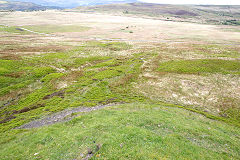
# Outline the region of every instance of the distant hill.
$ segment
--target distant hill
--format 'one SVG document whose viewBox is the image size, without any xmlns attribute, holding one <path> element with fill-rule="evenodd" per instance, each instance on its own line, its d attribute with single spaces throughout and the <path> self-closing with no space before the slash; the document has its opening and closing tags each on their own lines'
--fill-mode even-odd
<svg viewBox="0 0 240 160">
<path fill-rule="evenodd" d="M 130 3 L 126 4 L 112 4 L 93 6 L 80 6 L 73 10 L 80 12 L 104 12 L 123 15 L 121 14 L 132 16 L 130 15 L 147 16 L 153 18 L 160 19 L 168 21 L 182 21 L 199 23 L 216 24 L 236 25 L 240 25 L 240 6 L 236 5 L 232 6 L 214 5 L 178 5 L 162 4 L 140 3 Z"/>
<path fill-rule="evenodd" d="M 0 10 L 7 10 L 20 11 L 24 11 L 28 10 L 29 11 L 38 10 L 55 9 L 61 9 L 58 7 L 54 7 L 42 6 L 34 3 L 28 2 L 11 1 L 0 0 Z"/>
<path fill-rule="evenodd" d="M 139 1 L 137 0 L 19 0 L 17 1 L 25 2 L 29 2 L 44 6 L 56 6 L 64 8 L 73 8 L 79 6 L 99 5 L 107 4 L 118 3 L 131 3 Z M 11 1 L 13 0 L 9 0 Z"/>
</svg>

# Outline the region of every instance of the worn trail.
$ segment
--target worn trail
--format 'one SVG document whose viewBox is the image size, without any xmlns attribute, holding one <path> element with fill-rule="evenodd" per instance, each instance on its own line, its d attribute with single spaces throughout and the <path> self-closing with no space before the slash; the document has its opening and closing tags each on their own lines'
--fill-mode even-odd
<svg viewBox="0 0 240 160">
<path fill-rule="evenodd" d="M 74 113 L 85 112 L 89 112 L 102 109 L 108 107 L 115 106 L 118 104 L 109 104 L 105 105 L 101 105 L 94 107 L 80 107 L 71 109 L 67 109 L 57 113 L 51 115 L 28 123 L 16 128 L 17 129 L 25 129 L 36 128 L 40 127 L 54 124 L 60 122 L 64 122 L 69 121 L 76 117 L 76 115 L 71 115 Z"/>
</svg>

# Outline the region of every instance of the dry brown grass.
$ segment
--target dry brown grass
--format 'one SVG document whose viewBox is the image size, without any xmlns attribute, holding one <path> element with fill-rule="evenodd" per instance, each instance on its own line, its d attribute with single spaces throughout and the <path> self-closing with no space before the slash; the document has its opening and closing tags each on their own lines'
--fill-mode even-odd
<svg viewBox="0 0 240 160">
<path fill-rule="evenodd" d="M 36 52 L 40 53 L 38 52 L 58 52 L 65 51 L 71 47 L 63 46 L 49 45 L 47 46 L 10 46 L 3 49 L 2 50 L 0 53 L 1 54 L 17 53 L 26 52 L 32 52 L 32 53 Z"/>
<path fill-rule="evenodd" d="M 130 80 L 131 82 L 131 78 L 132 79 L 136 76 L 133 74 L 128 74 L 124 76 L 111 83 L 110 86 L 112 88 L 117 88 L 125 85 L 129 83 Z"/>
<path fill-rule="evenodd" d="M 8 52 L 2 53 L 0 51 L 0 59 L 9 60 L 20 60 L 21 58 L 21 56 L 15 54 L 7 53 Z"/>
<path fill-rule="evenodd" d="M 77 78 L 81 78 L 79 77 L 83 76 L 83 71 L 81 70 L 77 71 L 73 71 L 66 75 L 61 78 L 62 80 L 66 81 L 71 82 L 75 80 L 77 80 Z"/>
<path fill-rule="evenodd" d="M 217 114 L 221 114 L 230 108 L 236 108 L 240 103 L 240 77 L 237 75 L 207 74 L 203 75 L 195 74 L 197 75 L 183 74 L 179 74 L 163 72 L 158 72 L 157 69 L 159 66 L 160 62 L 181 60 L 184 59 L 206 59 L 210 58 L 217 59 L 215 58 L 230 60 L 235 60 L 239 58 L 239 55 L 234 58 L 224 57 L 212 57 L 212 55 L 218 53 L 219 50 L 227 53 L 230 52 L 238 52 L 239 47 L 235 46 L 225 46 L 202 44 L 182 43 L 176 44 L 167 44 L 163 45 L 155 44 L 154 51 L 157 55 L 145 61 L 144 62 L 141 68 L 142 72 L 140 76 L 141 80 L 137 85 L 135 85 L 136 92 L 139 92 L 152 99 L 185 105 L 189 105 L 195 108 L 195 107 L 201 110 Z M 197 53 L 201 51 L 201 54 Z"/>
<path fill-rule="evenodd" d="M 235 77 L 219 75 L 213 75 L 205 77 L 197 75 L 183 75 L 171 74 L 162 75 L 157 77 L 152 78 L 146 77 L 148 80 L 145 82 L 139 84 L 135 87 L 139 92 L 143 93 L 147 96 L 156 99 L 163 100 L 185 105 L 189 105 L 202 107 L 204 110 L 219 113 L 221 106 L 229 107 L 232 106 L 230 103 L 223 103 L 220 97 L 225 96 L 229 97 L 229 99 L 233 99 L 239 103 L 240 101 L 240 87 L 239 89 L 240 83 L 240 77 Z"/>
<path fill-rule="evenodd" d="M 240 39 L 240 32 L 227 32 L 218 28 L 222 28 L 211 25 L 204 25 L 187 23 L 175 22 L 169 22 L 165 21 L 141 18 L 126 17 L 122 16 L 117 16 L 102 14 L 91 14 L 71 12 L 52 11 L 48 11 L 44 12 L 38 11 L 40 12 L 14 12 L 0 18 L 1 22 L 6 24 L 13 25 L 46 25 L 44 24 L 52 25 L 63 25 L 67 23 L 74 25 L 82 25 L 87 26 L 92 28 L 87 31 L 79 33 L 60 33 L 57 35 L 63 35 L 65 39 L 72 40 L 78 40 L 97 37 L 98 38 L 117 38 L 129 40 L 133 41 L 160 42 L 179 41 L 204 42 L 230 43 L 238 43 Z M 133 31 L 132 35 L 128 32 L 124 32 L 120 29 L 128 27 L 129 25 L 129 30 Z M 55 40 L 62 41 L 62 37 L 56 37 Z"/>
</svg>

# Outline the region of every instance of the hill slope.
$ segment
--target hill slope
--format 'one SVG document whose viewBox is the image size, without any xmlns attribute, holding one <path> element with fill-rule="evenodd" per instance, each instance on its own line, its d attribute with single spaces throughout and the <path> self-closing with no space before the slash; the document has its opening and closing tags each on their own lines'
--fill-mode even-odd
<svg viewBox="0 0 240 160">
<path fill-rule="evenodd" d="M 29 130 L 15 131 L 1 135 L 0 158 L 3 159 L 29 159 L 96 159 L 154 159 L 158 158 L 167 159 L 240 159 L 239 150 L 239 128 L 237 128 L 216 122 L 184 110 L 175 108 L 170 108 L 159 105 L 136 104 L 132 104 L 117 106 L 91 113 L 82 114 L 78 117 L 71 121 L 63 124 L 57 124 L 52 126 Z M 14 135 L 17 131 L 18 135 Z"/>
<path fill-rule="evenodd" d="M 150 19 L 115 16 L 104 14 L 84 14 L 80 13 L 48 10 L 32 12 L 0 12 L 1 23 L 7 25 L 0 25 L 0 147 L 0 159 L 47 159 L 51 160 L 92 159 L 131 159 L 135 160 L 168 159 L 240 159 L 240 68 L 240 36 L 239 27 L 231 26 L 218 26 L 164 21 Z"/>
<path fill-rule="evenodd" d="M 76 11 L 89 12 L 105 12 L 117 14 L 132 15 L 147 16 L 151 17 L 165 20 L 170 21 L 183 21 L 203 23 L 220 24 L 227 24 L 240 25 L 240 6 L 231 6 L 199 5 L 173 5 L 161 4 L 139 3 L 130 3 L 128 4 L 113 4 L 96 6 L 80 7 L 77 8 Z"/>
<path fill-rule="evenodd" d="M 59 7 L 49 7 L 38 5 L 34 3 L 28 2 L 12 1 L 0 1 L 0 10 L 11 10 L 20 11 L 31 10 L 29 11 L 38 10 L 52 9 L 51 8 L 59 9 Z"/>
<path fill-rule="evenodd" d="M 69 1 L 61 0 L 54 0 L 56 1 L 48 0 L 20 0 L 18 1 L 25 2 L 29 2 L 34 3 L 45 6 L 56 6 L 64 8 L 71 8 L 79 6 L 94 5 L 110 4 L 113 3 L 130 3 L 137 2 L 137 0 L 100 0 L 102 1 L 94 0 L 67 0 Z"/>
</svg>

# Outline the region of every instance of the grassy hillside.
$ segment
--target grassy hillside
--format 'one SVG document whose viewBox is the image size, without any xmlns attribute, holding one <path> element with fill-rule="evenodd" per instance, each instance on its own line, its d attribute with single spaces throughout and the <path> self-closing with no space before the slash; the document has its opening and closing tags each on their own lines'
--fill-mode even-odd
<svg viewBox="0 0 240 160">
<path fill-rule="evenodd" d="M 0 159 L 49 159 L 53 160 L 60 159 L 165 159 L 240 159 L 240 94 L 239 90 L 240 82 L 240 46 L 236 44 L 239 33 L 234 31 L 228 32 L 214 32 L 214 39 L 218 33 L 235 36 L 228 39 L 220 39 L 214 44 L 199 38 L 197 42 L 193 42 L 190 38 L 183 41 L 149 41 L 140 42 L 132 41 L 129 37 L 133 36 L 146 38 L 149 32 L 146 32 L 142 35 L 138 28 L 148 27 L 149 23 L 156 24 L 155 20 L 134 19 L 129 17 L 111 16 L 84 14 L 49 11 L 43 12 L 25 12 L 11 13 L 2 19 L 4 24 L 16 22 L 19 26 L 0 25 Z M 192 24 L 186 26 L 198 28 L 197 32 L 201 34 L 208 28 L 211 34 L 215 26 Z M 168 31 L 172 26 L 169 24 L 179 25 L 184 23 L 170 23 L 159 21 Z M 132 33 L 126 31 L 133 28 L 134 24 L 128 25 L 133 19 L 140 27 L 136 27 Z M 180 39 L 188 33 L 178 31 Z M 123 33 L 128 40 L 118 39 Z M 115 23 L 111 26 L 113 20 L 120 20 L 120 24 Z M 100 22 L 104 17 L 109 23 Z M 39 15 L 44 16 L 39 24 Z M 93 36 L 98 38 L 102 40 L 94 40 Z M 161 29 L 158 34 L 166 31 Z M 120 30 L 125 25 L 125 31 Z M 72 24 L 66 25 L 66 21 Z M 20 19 L 24 22 L 19 24 Z M 24 19 L 28 20 L 28 24 Z"/>
<path fill-rule="evenodd" d="M 158 102 L 157 99 L 153 99 L 143 94 L 146 90 L 140 87 L 140 92 L 133 88 L 144 83 L 149 78 L 143 79 L 138 76 L 144 73 L 145 69 L 141 67 L 143 64 L 143 59 L 147 60 L 153 57 L 157 60 L 155 53 L 140 53 L 129 56 L 118 56 L 118 53 L 131 50 L 132 46 L 125 43 L 115 42 L 104 43 L 100 42 L 88 42 L 83 46 L 67 52 L 52 53 L 42 54 L 38 56 L 24 57 L 15 57 L 8 53 L 3 52 L 5 55 L 0 62 L 1 87 L 0 94 L 2 100 L 1 115 L 1 130 L 4 131 L 18 126 L 31 120 L 69 107 L 86 106 L 94 106 L 104 104 L 112 103 L 149 102 Z M 204 59 L 206 60 L 188 61 L 170 61 L 161 63 L 157 62 L 152 62 L 153 64 L 157 63 L 160 67 L 154 69 L 162 74 L 172 73 L 185 74 L 198 74 L 205 73 L 201 76 L 210 76 L 217 73 L 224 74 L 230 74 L 237 77 L 239 76 L 240 66 L 239 61 L 227 60 L 218 60 Z M 218 119 L 232 123 L 239 123 L 240 119 L 237 105 L 230 104 L 229 106 L 224 106 L 218 114 L 210 113 L 210 115 L 228 115 Z M 195 111 L 202 112 L 201 107 Z M 233 97 L 238 102 L 238 97 Z M 84 56 L 80 55 L 84 52 Z M 202 114 L 209 116 L 203 112 Z M 62 94 L 58 95 L 59 91 Z"/>
<path fill-rule="evenodd" d="M 92 113 L 81 114 L 72 121 L 62 124 L 58 124 L 51 126 L 38 129 L 13 131 L 1 135 L 0 159 L 83 159 L 88 157 L 92 157 L 91 159 L 156 159 L 225 159 L 240 159 L 239 148 L 240 150 L 239 129 L 226 124 L 217 122 L 182 109 L 167 107 L 161 105 L 157 105 L 137 103 L 122 105 L 113 107 Z"/>
<path fill-rule="evenodd" d="M 206 6 L 198 5 L 172 5 L 160 4 L 138 3 L 131 3 L 127 4 L 116 4 L 104 5 L 84 7 L 79 7 L 74 11 L 89 12 L 101 12 L 119 14 L 130 15 L 147 16 L 164 20 L 169 21 L 182 21 L 202 23 L 215 24 L 236 25 L 240 25 L 240 6 L 218 6 L 204 5 Z"/>
</svg>

